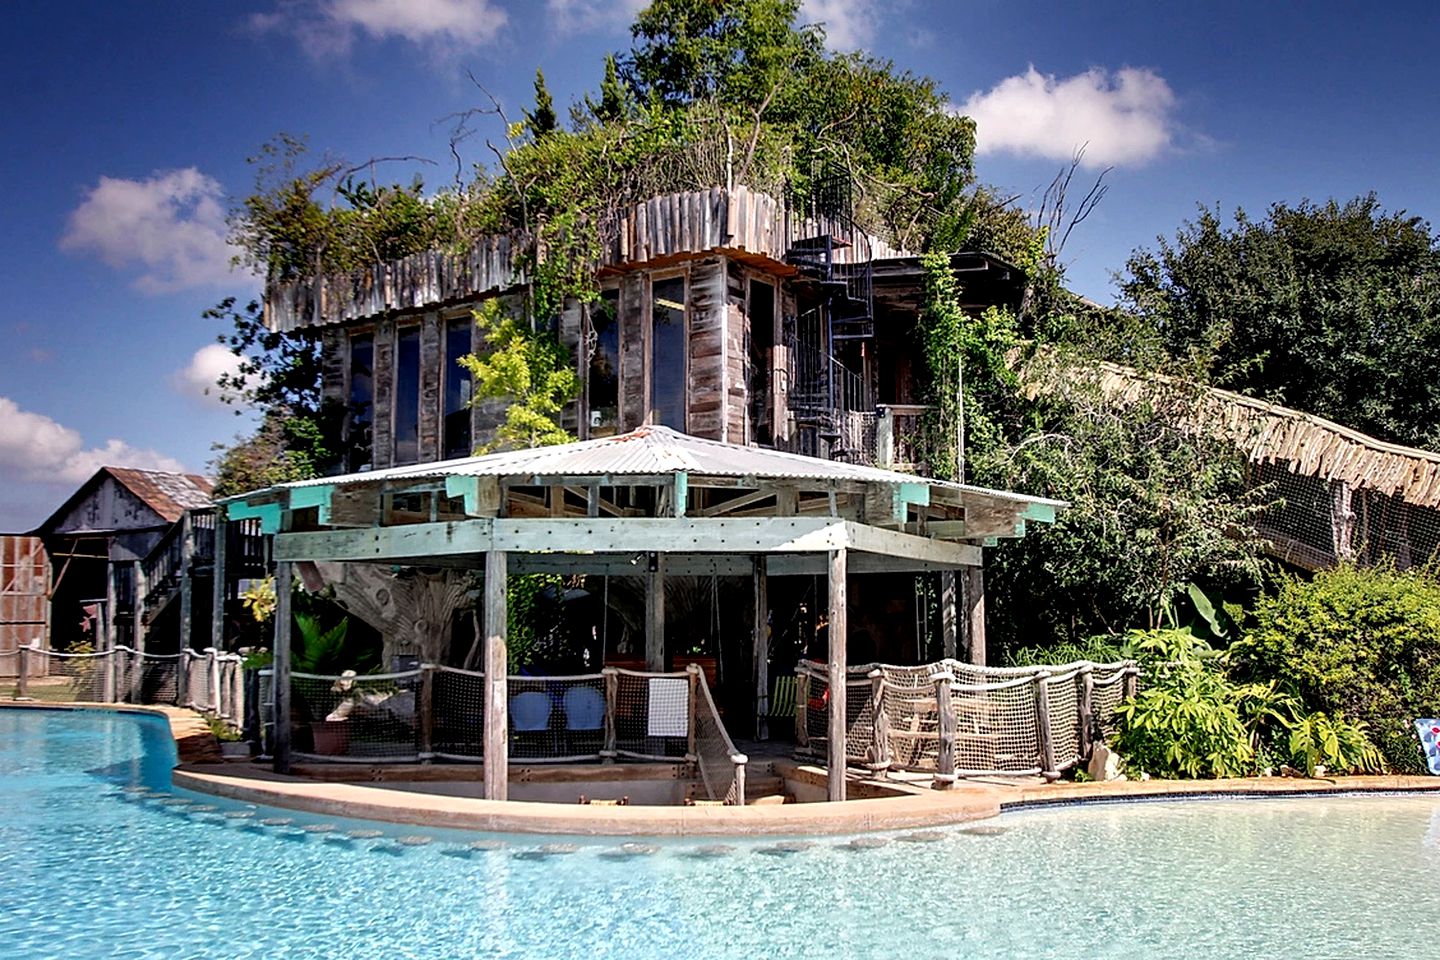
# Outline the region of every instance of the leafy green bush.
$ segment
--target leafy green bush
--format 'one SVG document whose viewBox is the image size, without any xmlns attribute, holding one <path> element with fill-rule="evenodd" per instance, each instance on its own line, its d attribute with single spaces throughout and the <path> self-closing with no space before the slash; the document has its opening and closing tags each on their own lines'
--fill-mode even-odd
<svg viewBox="0 0 1440 960">
<path fill-rule="evenodd" d="M 1240 665 L 1250 676 L 1278 678 L 1290 684 L 1308 709 L 1357 718 L 1367 725 L 1390 767 L 1403 772 L 1423 773 L 1423 761 L 1410 725 L 1415 717 L 1432 715 L 1440 706 L 1440 581 L 1431 570 L 1401 572 L 1388 568 L 1363 569 L 1344 567 L 1316 574 L 1312 579 L 1286 578 L 1278 591 L 1261 599 L 1253 611 L 1251 630 L 1232 650 Z"/>
<path fill-rule="evenodd" d="M 1209 648 L 1186 630 L 1166 629 L 1132 633 L 1133 647 L 1149 664 L 1142 687 L 1136 696 L 1123 702 L 1118 709 L 1121 729 L 1115 744 L 1130 771 L 1162 777 L 1237 777 L 1254 773 L 1256 753 L 1249 728 L 1240 710 L 1247 691 L 1229 680 L 1215 657 L 1202 656 Z"/>
</svg>

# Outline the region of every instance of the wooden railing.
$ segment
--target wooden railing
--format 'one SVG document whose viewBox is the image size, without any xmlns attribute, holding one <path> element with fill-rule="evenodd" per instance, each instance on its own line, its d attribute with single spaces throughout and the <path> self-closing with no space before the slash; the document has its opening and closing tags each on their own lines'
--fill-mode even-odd
<svg viewBox="0 0 1440 960">
<path fill-rule="evenodd" d="M 882 468 L 907 472 L 924 473 L 925 467 L 922 438 L 923 434 L 923 418 L 930 408 L 924 405 L 892 404 L 883 404 L 877 407 L 878 416 L 875 427 L 875 465 Z"/>
</svg>

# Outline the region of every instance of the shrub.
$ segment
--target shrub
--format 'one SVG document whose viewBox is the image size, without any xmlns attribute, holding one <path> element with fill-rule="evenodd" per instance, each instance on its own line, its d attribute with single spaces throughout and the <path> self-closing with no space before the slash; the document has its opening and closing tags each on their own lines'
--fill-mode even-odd
<svg viewBox="0 0 1440 960">
<path fill-rule="evenodd" d="M 1421 773 L 1424 765 L 1410 725 L 1415 717 L 1433 715 L 1440 705 L 1440 582 L 1431 571 L 1398 572 L 1392 568 L 1362 569 L 1345 567 L 1316 574 L 1313 579 L 1286 578 L 1278 591 L 1261 599 L 1253 612 L 1252 628 L 1232 650 L 1244 670 L 1257 677 L 1274 677 L 1290 684 L 1308 709 L 1321 711 L 1332 717 L 1351 716 L 1368 725 L 1388 765 L 1399 771 Z"/>
</svg>

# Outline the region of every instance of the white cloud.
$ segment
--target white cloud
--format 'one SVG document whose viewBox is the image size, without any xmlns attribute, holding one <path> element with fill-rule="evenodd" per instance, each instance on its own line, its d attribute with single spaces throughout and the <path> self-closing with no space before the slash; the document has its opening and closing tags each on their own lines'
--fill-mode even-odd
<svg viewBox="0 0 1440 960">
<path fill-rule="evenodd" d="M 822 24 L 826 37 L 826 45 L 832 50 L 846 52 L 867 48 L 873 41 L 886 4 L 880 0 L 865 2 L 861 0 L 803 0 L 799 18 L 802 22 Z"/>
<path fill-rule="evenodd" d="M 1177 131 L 1172 115 L 1177 99 L 1165 79 L 1150 69 L 1124 68 L 1113 73 L 1097 68 L 1063 79 L 1041 74 L 1032 66 L 1023 74 L 1009 77 L 986 92 L 975 92 L 958 110 L 976 120 L 978 154 L 1005 152 L 1065 161 L 1084 146 L 1083 164 L 1088 167 L 1145 163 L 1171 148 Z"/>
<path fill-rule="evenodd" d="M 628 27 L 639 11 L 649 4 L 649 0 L 546 0 L 546 8 L 548 16 L 562 34 L 569 35 L 594 30 L 615 31 Z"/>
<path fill-rule="evenodd" d="M 143 469 L 183 471 L 185 467 L 177 460 L 151 449 L 137 449 L 113 437 L 98 447 L 86 448 L 79 432 L 47 416 L 22 409 L 8 397 L 0 396 L 0 475 L 28 482 L 78 484 L 86 479 L 102 466 L 125 466 Z"/>
<path fill-rule="evenodd" d="M 359 35 L 376 39 L 400 38 L 416 44 L 452 52 L 493 43 L 508 21 L 508 13 L 491 0 L 281 0 L 276 11 L 252 15 L 249 23 L 258 30 L 284 29 L 294 33 L 307 53 L 318 57 L 346 53 Z"/>
<path fill-rule="evenodd" d="M 171 385 L 178 392 L 187 396 L 219 403 L 225 395 L 216 383 L 222 374 L 236 374 L 242 360 L 222 344 L 212 343 L 197 350 L 187 365 L 171 374 Z"/>
<path fill-rule="evenodd" d="M 231 268 L 232 249 L 226 241 L 227 228 L 221 184 L 194 167 L 158 172 L 146 180 L 134 180 L 102 176 L 70 216 L 59 246 L 66 251 L 93 253 L 115 268 L 139 265 L 144 271 L 134 285 L 147 293 L 161 293 L 189 287 L 234 284 L 242 276 Z"/>
</svg>

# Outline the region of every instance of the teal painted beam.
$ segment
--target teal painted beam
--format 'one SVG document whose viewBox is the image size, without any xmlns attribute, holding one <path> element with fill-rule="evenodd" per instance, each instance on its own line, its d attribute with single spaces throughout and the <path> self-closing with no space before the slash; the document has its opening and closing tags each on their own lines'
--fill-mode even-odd
<svg viewBox="0 0 1440 960">
<path fill-rule="evenodd" d="M 688 495 L 688 472 L 680 471 L 674 475 L 675 517 L 682 517 L 686 515 Z"/>
<path fill-rule="evenodd" d="M 1056 522 L 1057 512 L 1055 506 L 1050 504 L 1032 503 L 1027 505 L 1021 516 L 1024 520 L 1032 520 L 1042 523 L 1052 523 Z"/>
<path fill-rule="evenodd" d="M 293 488 L 290 492 L 290 509 L 294 510 L 314 507 L 318 507 L 318 522 L 322 525 L 329 525 L 331 521 L 331 498 L 334 489 L 333 485 L 325 484 L 321 485 Z"/>
<path fill-rule="evenodd" d="M 462 497 L 464 502 L 464 508 L 467 515 L 474 516 L 480 514 L 480 492 L 479 488 L 480 478 L 476 476 L 460 476 L 453 475 L 445 477 L 445 490 L 448 498 Z"/>
<path fill-rule="evenodd" d="M 227 507 L 228 517 L 230 521 L 249 519 L 260 519 L 262 533 L 275 534 L 280 531 L 283 512 L 280 503 L 268 503 L 254 506 L 244 502 L 232 502 Z"/>
</svg>

